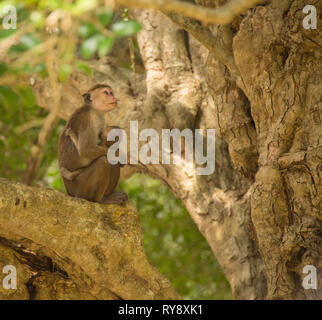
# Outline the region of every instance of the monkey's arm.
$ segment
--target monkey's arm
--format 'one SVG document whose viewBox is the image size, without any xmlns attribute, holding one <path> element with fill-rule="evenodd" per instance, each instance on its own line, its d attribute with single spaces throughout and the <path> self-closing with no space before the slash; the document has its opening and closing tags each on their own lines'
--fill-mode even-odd
<svg viewBox="0 0 322 320">
<path fill-rule="evenodd" d="M 108 148 L 114 144 L 116 142 L 114 141 L 107 141 L 107 136 L 109 132 L 113 129 L 121 129 L 120 127 L 116 126 L 107 126 L 104 131 L 101 133 L 100 138 L 101 141 L 100 141 L 99 145 L 104 145 Z M 119 163 L 120 167 L 124 167 L 126 165 Z"/>
<path fill-rule="evenodd" d="M 99 141 L 99 136 L 98 138 L 99 133 L 96 126 L 92 123 L 92 119 L 88 119 L 88 123 L 86 125 L 85 130 L 80 131 L 78 134 L 78 140 L 76 146 L 77 149 L 80 156 L 89 159 L 96 159 L 99 157 L 107 154 L 107 147 L 98 145 Z"/>
<path fill-rule="evenodd" d="M 109 132 L 113 129 L 121 129 L 120 127 L 116 126 L 109 126 L 104 129 L 104 130 L 100 135 L 100 141 L 99 145 L 106 145 L 104 146 L 109 147 L 115 143 L 115 141 L 107 141 L 107 137 Z"/>
<path fill-rule="evenodd" d="M 67 180 L 71 181 L 75 179 L 83 170 L 83 168 L 76 170 L 72 171 L 67 169 L 68 168 L 62 167 L 60 168 L 60 172 L 63 178 L 65 178 Z"/>
</svg>

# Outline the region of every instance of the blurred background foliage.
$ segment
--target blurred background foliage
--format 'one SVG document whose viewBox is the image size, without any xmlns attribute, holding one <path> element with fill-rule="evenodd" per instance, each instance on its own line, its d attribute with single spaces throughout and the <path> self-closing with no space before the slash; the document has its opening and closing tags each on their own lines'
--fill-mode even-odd
<svg viewBox="0 0 322 320">
<path fill-rule="evenodd" d="M 64 82 L 74 69 L 91 76 L 91 69 L 85 60 L 92 59 L 99 59 L 107 56 L 118 39 L 130 38 L 136 50 L 135 35 L 142 27 L 130 18 L 130 12 L 126 8 L 113 12 L 102 5 L 102 1 L 88 0 L 66 1 L 55 0 L 51 1 L 26 0 L 28 1 L 1 1 L 0 12 L 8 5 L 15 5 L 18 14 L 17 29 L 4 29 L 0 19 L 0 46 L 14 35 L 22 25 L 27 32 L 22 32 L 15 44 L 10 47 L 2 59 L 0 55 L 0 176 L 18 181 L 22 180 L 30 154 L 31 147 L 36 141 L 41 127 L 48 112 L 38 106 L 33 92 L 24 79 L 33 75 L 44 77 L 48 77 L 42 45 L 51 34 L 57 34 L 60 51 L 58 64 L 57 81 Z M 182 296 L 187 299 L 232 299 L 230 287 L 208 245 L 183 206 L 162 183 L 143 175 L 136 174 L 121 183 L 119 188 L 127 192 L 139 211 L 144 237 L 145 249 L 150 262 L 167 277 Z M 66 192 L 59 174 L 57 155 L 58 136 L 66 121 L 61 119 L 49 138 L 33 186 L 48 186 Z M 62 9 L 70 15 L 72 28 L 65 32 L 58 30 L 48 30 L 46 20 L 55 9 Z M 133 65 L 124 63 L 124 69 L 133 69 Z"/>
</svg>

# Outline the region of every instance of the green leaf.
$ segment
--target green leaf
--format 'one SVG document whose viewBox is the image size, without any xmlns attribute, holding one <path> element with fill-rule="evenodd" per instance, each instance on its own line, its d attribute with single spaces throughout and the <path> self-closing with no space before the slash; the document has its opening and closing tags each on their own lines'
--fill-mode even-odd
<svg viewBox="0 0 322 320">
<path fill-rule="evenodd" d="M 125 8 L 122 14 L 121 13 L 121 17 L 122 17 L 124 21 L 128 21 L 129 12 L 129 8 Z"/>
<path fill-rule="evenodd" d="M 33 25 L 37 28 L 43 28 L 45 25 L 45 18 L 42 12 L 38 11 L 32 11 L 30 15 L 30 19 Z"/>
<path fill-rule="evenodd" d="M 30 88 L 26 87 L 20 87 L 18 90 L 19 95 L 22 103 L 25 107 L 32 107 L 36 105 L 36 99 L 34 95 L 32 90 Z"/>
<path fill-rule="evenodd" d="M 58 73 L 58 80 L 61 82 L 65 82 L 67 79 L 71 71 L 71 66 L 67 64 L 64 64 L 60 66 Z"/>
<path fill-rule="evenodd" d="M 29 34 L 21 37 L 20 42 L 16 45 L 12 47 L 9 51 L 10 52 L 23 52 L 28 50 L 34 47 L 40 43 L 41 41 L 36 37 L 33 35 Z"/>
<path fill-rule="evenodd" d="M 29 62 L 27 62 L 23 64 L 16 67 L 10 67 L 9 72 L 14 75 L 19 76 L 19 74 L 23 73 L 28 74 L 32 72 L 32 68 L 30 66 Z"/>
<path fill-rule="evenodd" d="M 4 86 L 0 86 L 0 101 L 2 101 L 8 108 L 13 107 L 17 105 L 19 101 L 19 97 L 18 96 L 11 88 Z"/>
<path fill-rule="evenodd" d="M 81 52 L 82 56 L 86 59 L 92 58 L 96 51 L 98 47 L 99 36 L 95 35 L 85 41 L 84 42 L 81 47 Z"/>
<path fill-rule="evenodd" d="M 98 15 L 100 23 L 104 26 L 108 26 L 112 20 L 113 16 L 113 12 L 111 11 L 107 11 L 109 12 L 103 13 Z"/>
<path fill-rule="evenodd" d="M 1 30 L 0 31 L 0 39 L 2 39 L 10 36 L 15 32 L 17 31 L 14 29 L 3 29 Z"/>
<path fill-rule="evenodd" d="M 47 69 L 45 63 L 40 63 L 36 65 L 35 64 L 34 71 L 34 72 L 38 73 L 42 78 L 46 78 L 48 75 Z"/>
<path fill-rule="evenodd" d="M 4 74 L 8 69 L 8 67 L 4 64 L 0 63 L 0 76 Z"/>
<path fill-rule="evenodd" d="M 121 21 L 114 24 L 113 24 L 111 28 L 117 36 L 122 37 L 132 35 L 136 33 L 142 29 L 142 26 L 136 21 L 131 20 L 127 21 Z"/>
<path fill-rule="evenodd" d="M 113 46 L 114 42 L 114 38 L 108 37 L 102 37 L 99 41 L 98 54 L 100 58 L 104 57 L 105 56 L 109 53 Z"/>
<path fill-rule="evenodd" d="M 25 4 L 20 4 L 22 5 L 18 5 L 17 10 L 18 23 L 23 21 L 27 19 L 28 17 L 29 19 L 30 14 L 30 10 L 27 9 L 27 5 L 26 7 Z"/>
<path fill-rule="evenodd" d="M 91 76 L 92 75 L 92 71 L 91 67 L 87 64 L 81 61 L 77 61 L 75 66 L 78 71 L 82 72 L 88 76 Z"/>
<path fill-rule="evenodd" d="M 78 33 L 80 37 L 87 38 L 97 33 L 97 30 L 93 23 L 86 23 L 82 25 L 81 25 L 78 30 Z"/>
<path fill-rule="evenodd" d="M 80 15 L 84 13 L 85 12 L 92 10 L 98 5 L 98 1 L 96 0 L 75 0 L 72 9 L 72 13 L 76 15 Z"/>
</svg>

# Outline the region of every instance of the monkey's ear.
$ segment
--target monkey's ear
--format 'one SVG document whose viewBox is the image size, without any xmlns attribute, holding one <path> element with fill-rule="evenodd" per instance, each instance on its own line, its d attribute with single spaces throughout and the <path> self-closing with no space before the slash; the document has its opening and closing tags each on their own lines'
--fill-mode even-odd
<svg viewBox="0 0 322 320">
<path fill-rule="evenodd" d="M 92 102 L 91 98 L 90 93 L 86 93 L 82 95 L 83 98 L 85 103 L 88 104 L 90 104 Z"/>
</svg>

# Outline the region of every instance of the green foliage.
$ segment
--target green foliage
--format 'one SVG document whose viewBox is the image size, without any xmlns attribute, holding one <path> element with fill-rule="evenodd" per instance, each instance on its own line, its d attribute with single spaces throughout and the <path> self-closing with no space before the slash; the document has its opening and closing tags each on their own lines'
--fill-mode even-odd
<svg viewBox="0 0 322 320">
<path fill-rule="evenodd" d="M 98 15 L 100 23 L 105 27 L 107 27 L 111 22 L 113 18 L 113 12 L 111 11 L 107 11 Z"/>
<path fill-rule="evenodd" d="M 98 46 L 99 39 L 99 35 L 95 35 L 89 38 L 84 41 L 81 47 L 81 55 L 82 53 L 83 58 L 88 59 L 92 58 L 97 50 Z"/>
<path fill-rule="evenodd" d="M 19 98 L 17 94 L 9 87 L 4 86 L 0 86 L 0 99 L 2 103 L 7 109 L 7 110 L 13 106 L 18 104 Z"/>
<path fill-rule="evenodd" d="M 71 39 L 72 41 L 66 45 L 73 49 L 69 54 L 60 56 L 61 61 L 58 63 L 62 66 L 59 73 L 59 81 L 63 82 L 67 80 L 68 76 L 76 67 L 77 60 L 74 56 L 85 59 L 102 58 L 109 54 L 114 44 L 115 40 L 119 37 L 132 36 L 141 30 L 140 24 L 135 21 L 129 20 L 129 10 L 125 9 L 121 15 L 114 15 L 114 12 L 107 9 L 102 1 L 94 0 L 79 0 L 68 2 L 61 0 L 44 0 L 38 1 L 34 0 L 25 1 L 17 0 L 13 0 L 8 3 L 16 6 L 18 17 L 18 29 L 23 21 L 24 27 L 29 26 L 33 26 L 33 31 L 22 35 L 18 43 L 10 48 L 8 55 L 14 55 L 27 53 L 49 38 L 47 36 L 56 31 L 46 31 L 46 20 L 53 10 L 59 9 L 69 14 L 73 20 L 72 23 L 76 25 L 77 32 L 76 37 Z M 18 30 L 3 30 L 0 29 L 0 41 L 10 36 Z M 28 73 L 32 73 L 34 66 L 33 61 L 30 61 L 29 66 L 25 65 L 22 71 Z M 38 64 L 42 64 L 45 60 L 42 56 L 36 59 Z M 0 74 L 8 70 L 0 69 Z M 88 68 L 80 70 L 88 73 Z M 68 48 L 64 48 L 65 52 L 69 52 Z M 46 72 L 41 74 L 46 77 Z M 70 59 L 71 55 L 75 59 Z M 15 66 L 16 69 L 20 67 Z"/>
<path fill-rule="evenodd" d="M 6 38 L 10 36 L 17 31 L 13 29 L 1 29 L 0 32 L 0 39 L 2 39 Z"/>
<path fill-rule="evenodd" d="M 87 22 L 86 22 L 79 27 L 78 32 L 79 36 L 83 38 L 87 38 L 90 37 L 98 32 L 98 31 L 93 23 Z"/>
<path fill-rule="evenodd" d="M 64 64 L 60 66 L 58 74 L 58 80 L 61 82 L 65 82 L 67 79 L 71 71 L 71 66 L 67 64 Z"/>
<path fill-rule="evenodd" d="M 36 106 L 36 100 L 34 95 L 31 89 L 23 86 L 24 87 L 18 87 L 17 89 L 18 95 L 20 99 L 22 106 L 27 109 L 31 107 L 32 108 Z"/>
<path fill-rule="evenodd" d="M 202 236 L 186 210 L 167 188 L 158 181 L 150 178 L 146 176 L 137 174 L 120 184 L 120 188 L 129 194 L 130 198 L 135 204 L 140 213 L 140 217 L 144 238 L 144 244 L 146 252 L 150 262 L 158 268 L 158 270 L 166 276 L 181 295 L 187 299 L 232 299 L 232 297 L 229 285 L 222 272 L 206 241 Z"/>
<path fill-rule="evenodd" d="M 92 59 L 97 52 L 99 58 L 106 56 L 111 50 L 114 44 L 115 38 L 120 37 L 130 36 L 135 34 L 142 29 L 141 25 L 137 21 L 128 20 L 126 17 L 127 21 L 118 21 L 111 25 L 111 29 L 108 36 L 104 35 L 104 33 L 99 25 L 88 22 L 83 23 L 79 28 L 78 31 L 79 36 L 84 39 L 81 45 L 80 50 L 82 57 L 86 59 Z M 108 13 L 99 14 L 98 17 L 100 23 L 105 27 L 111 23 L 113 17 L 112 13 L 108 12 Z"/>
<path fill-rule="evenodd" d="M 33 70 L 33 71 L 39 75 L 43 78 L 49 77 L 48 76 L 48 74 L 47 69 L 45 63 L 39 63 L 37 64 L 36 64 Z"/>
<path fill-rule="evenodd" d="M 110 37 L 104 36 L 100 34 L 97 34 L 93 36 L 84 41 L 81 47 L 81 52 L 82 56 L 86 59 L 92 58 L 96 52 L 97 52 L 100 58 L 104 57 L 105 56 L 109 53 L 112 48 L 114 41 L 114 39 Z"/>
<path fill-rule="evenodd" d="M 98 47 L 98 54 L 100 58 L 101 58 L 107 55 L 110 51 L 111 50 L 114 43 L 114 38 L 102 36 L 99 40 Z"/>
<path fill-rule="evenodd" d="M 62 179 L 61 179 L 59 170 L 58 161 L 59 160 L 55 159 L 48 168 L 45 176 L 44 179 L 50 186 L 58 190 L 63 191 L 64 189 L 64 185 Z"/>
<path fill-rule="evenodd" d="M 5 64 L 1 64 L 0 62 L 0 76 L 4 74 L 8 69 L 8 68 Z"/>
<path fill-rule="evenodd" d="M 6 86 L 0 86 L 0 154 L 0 176 L 13 179 L 20 181 L 26 168 L 26 164 L 30 155 L 30 148 L 33 143 L 38 137 L 39 129 L 37 126 L 31 126 L 28 130 L 21 132 L 20 128 L 36 119 L 40 120 L 46 118 L 47 112 L 37 106 L 35 98 L 31 89 L 25 86 L 18 86 L 14 88 Z M 48 167 L 57 156 L 57 142 L 59 128 L 56 128 L 54 133 L 49 142 L 45 151 L 45 155 L 38 173 L 38 180 L 46 173 Z"/>
<path fill-rule="evenodd" d="M 45 17 L 43 13 L 44 12 L 38 11 L 32 11 L 30 15 L 30 20 L 33 25 L 36 29 L 40 29 L 45 27 Z"/>
<path fill-rule="evenodd" d="M 88 76 L 91 76 L 92 74 L 92 70 L 86 63 L 81 61 L 77 61 L 75 65 L 76 70 L 77 70 L 81 72 L 82 72 Z"/>
<path fill-rule="evenodd" d="M 111 28 L 117 36 L 122 37 L 128 36 L 132 35 L 136 33 L 142 29 L 142 26 L 137 22 L 132 20 L 129 20 L 125 21 L 121 21 L 114 24 L 113 24 Z"/>
<path fill-rule="evenodd" d="M 21 53 L 27 51 L 31 49 L 37 45 L 41 43 L 41 41 L 38 36 L 34 33 L 29 34 L 24 35 L 20 38 L 20 42 L 16 45 L 10 48 L 9 53 Z"/>
</svg>

